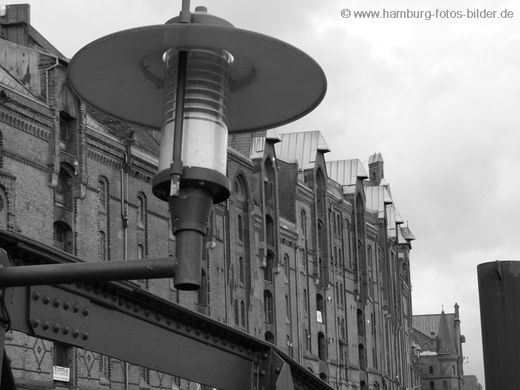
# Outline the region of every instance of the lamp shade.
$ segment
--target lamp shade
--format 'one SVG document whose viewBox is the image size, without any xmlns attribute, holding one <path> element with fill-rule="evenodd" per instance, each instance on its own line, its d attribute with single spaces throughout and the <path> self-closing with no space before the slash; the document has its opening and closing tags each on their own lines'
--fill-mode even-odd
<svg viewBox="0 0 520 390">
<path fill-rule="evenodd" d="M 289 123 L 311 112 L 322 100 L 326 91 L 326 78 L 320 66 L 304 52 L 282 41 L 268 36 L 234 27 L 226 23 L 207 24 L 204 17 L 198 24 L 195 12 L 192 23 L 173 23 L 136 28 L 115 33 L 99 39 L 82 48 L 71 60 L 69 67 L 69 79 L 76 90 L 89 104 L 106 113 L 134 124 L 160 130 L 163 123 L 164 80 L 166 71 L 163 56 L 166 51 L 195 48 L 229 52 L 233 59 L 229 72 L 229 95 L 227 107 L 228 132 L 245 132 L 271 128 Z"/>
</svg>

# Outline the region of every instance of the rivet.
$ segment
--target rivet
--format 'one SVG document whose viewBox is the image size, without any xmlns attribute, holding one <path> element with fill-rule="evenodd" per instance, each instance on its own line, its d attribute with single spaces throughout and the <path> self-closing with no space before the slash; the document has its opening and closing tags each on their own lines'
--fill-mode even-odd
<svg viewBox="0 0 520 390">
<path fill-rule="evenodd" d="M 64 335 L 65 335 L 69 334 L 70 330 L 69 327 L 64 327 L 62 331 Z"/>
<path fill-rule="evenodd" d="M 52 329 L 55 333 L 59 332 L 60 328 L 60 325 L 58 323 L 54 323 L 56 324 L 53 324 Z"/>
<path fill-rule="evenodd" d="M 89 336 L 88 332 L 84 332 L 82 336 L 83 341 L 84 340 L 86 340 L 90 337 Z"/>
<path fill-rule="evenodd" d="M 43 322 L 42 328 L 44 331 L 45 329 L 45 331 L 49 329 L 50 325 L 48 321 L 47 320 L 44 324 Z"/>
<path fill-rule="evenodd" d="M 37 319 L 36 319 L 32 321 L 32 324 L 33 328 L 38 328 L 38 327 L 40 324 L 39 320 Z"/>
<path fill-rule="evenodd" d="M 56 308 L 60 306 L 61 302 L 61 300 L 57 298 L 57 300 L 56 298 L 53 302 L 54 307 L 56 307 Z"/>
<path fill-rule="evenodd" d="M 40 294 L 38 292 L 34 292 L 32 296 L 33 300 L 36 301 L 40 298 Z"/>
<path fill-rule="evenodd" d="M 73 312 L 76 313 L 78 313 L 80 308 L 79 305 L 80 304 L 75 304 L 73 308 Z"/>
<path fill-rule="evenodd" d="M 70 303 L 68 302 L 64 302 L 63 306 L 64 310 L 68 310 L 70 307 Z"/>
<path fill-rule="evenodd" d="M 75 338 L 77 338 L 79 335 L 79 331 L 80 330 L 76 329 L 72 332 L 72 336 Z"/>
<path fill-rule="evenodd" d="M 83 307 L 82 313 L 84 316 L 88 316 L 89 312 L 89 310 L 86 306 L 84 309 Z"/>
<path fill-rule="evenodd" d="M 260 372 L 260 376 L 265 376 L 266 375 L 266 371 L 265 370 L 261 370 Z"/>
<path fill-rule="evenodd" d="M 278 374 L 281 372 L 281 367 L 276 367 L 275 371 L 277 375 Z"/>
<path fill-rule="evenodd" d="M 48 304 L 50 302 L 50 298 L 49 296 L 45 296 L 43 299 L 43 303 L 46 304 Z"/>
</svg>

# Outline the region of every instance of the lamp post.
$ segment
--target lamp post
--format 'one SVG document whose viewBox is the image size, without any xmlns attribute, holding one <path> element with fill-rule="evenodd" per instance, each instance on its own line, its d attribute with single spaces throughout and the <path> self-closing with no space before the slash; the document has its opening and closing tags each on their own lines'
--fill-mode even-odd
<svg viewBox="0 0 520 390">
<path fill-rule="evenodd" d="M 69 68 L 69 78 L 77 93 L 89 104 L 110 115 L 161 133 L 159 169 L 152 183 L 154 195 L 168 203 L 173 232 L 176 236 L 176 256 L 175 287 L 189 291 L 200 287 L 200 267 L 204 235 L 212 204 L 226 200 L 229 195 L 229 182 L 226 177 L 227 133 L 248 132 L 276 127 L 296 120 L 311 111 L 321 102 L 326 90 L 326 81 L 323 71 L 315 61 L 302 51 L 279 40 L 260 34 L 236 28 L 225 20 L 208 13 L 205 7 L 197 7 L 193 13 L 189 11 L 189 1 L 184 1 L 180 15 L 161 25 L 148 26 L 118 32 L 96 40 L 82 49 L 72 58 Z"/>
</svg>

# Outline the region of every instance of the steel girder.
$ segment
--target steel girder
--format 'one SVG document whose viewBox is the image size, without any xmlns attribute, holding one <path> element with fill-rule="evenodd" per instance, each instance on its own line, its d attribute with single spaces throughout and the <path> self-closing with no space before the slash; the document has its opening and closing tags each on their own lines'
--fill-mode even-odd
<svg viewBox="0 0 520 390">
<path fill-rule="evenodd" d="M 263 341 L 149 293 L 129 282 L 79 283 L 65 285 L 16 287 L 4 289 L 5 308 L 9 314 L 11 328 L 30 335 L 79 347 L 172 375 L 226 390 L 262 390 L 273 389 L 330 390 L 329 386 L 271 344 Z M 14 266 L 38 264 L 54 264 L 78 262 L 78 258 L 18 234 L 0 230 L 0 247 L 6 250 Z M 3 341 L 3 328 L 0 327 L 0 341 Z M 3 390 L 6 383 L 0 383 Z"/>
</svg>

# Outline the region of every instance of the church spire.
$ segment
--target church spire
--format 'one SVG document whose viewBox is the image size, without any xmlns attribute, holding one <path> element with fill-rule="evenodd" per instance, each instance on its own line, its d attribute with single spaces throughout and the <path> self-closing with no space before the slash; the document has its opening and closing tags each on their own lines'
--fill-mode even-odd
<svg viewBox="0 0 520 390">
<path fill-rule="evenodd" d="M 442 354 L 447 355 L 452 354 L 456 354 L 456 352 L 454 343 L 454 339 L 452 338 L 447 318 L 444 310 L 442 310 L 439 322 L 438 334 L 437 339 L 437 352 L 440 356 Z"/>
</svg>

